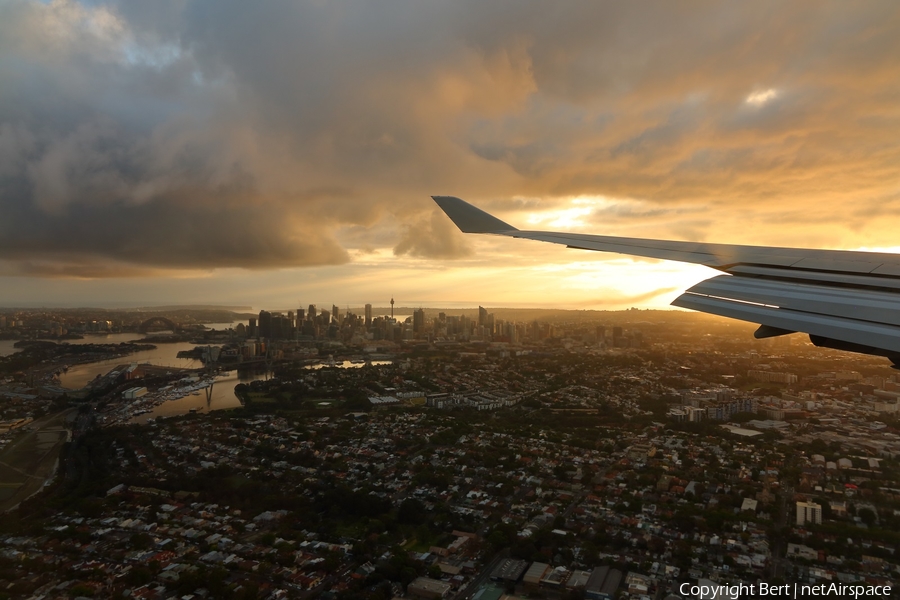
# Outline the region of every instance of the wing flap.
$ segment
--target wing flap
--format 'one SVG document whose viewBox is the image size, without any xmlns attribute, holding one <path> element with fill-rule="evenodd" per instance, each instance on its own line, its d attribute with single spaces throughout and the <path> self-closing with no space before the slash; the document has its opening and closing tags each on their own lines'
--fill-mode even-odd
<svg viewBox="0 0 900 600">
<path fill-rule="evenodd" d="M 838 271 L 848 273 L 869 273 L 884 266 L 881 262 L 869 260 L 861 257 L 860 259 L 851 261 L 825 257 L 825 258 L 810 257 L 804 258 L 791 265 L 792 267 L 807 270 Z"/>
<path fill-rule="evenodd" d="M 855 288 L 883 290 L 900 290 L 900 278 L 875 275 L 866 275 L 812 271 L 806 271 L 798 269 L 792 269 L 765 267 L 750 265 L 737 265 L 727 269 L 728 273 L 775 280 L 780 281 L 790 281 L 820 283 L 849 288 Z"/>
<path fill-rule="evenodd" d="M 814 336 L 839 340 L 866 347 L 883 349 L 886 353 L 900 354 L 900 327 L 832 316 L 795 311 L 781 308 L 694 294 L 688 292 L 678 297 L 671 303 L 675 306 L 764 325 L 783 330 L 804 332 Z"/>
<path fill-rule="evenodd" d="M 829 286 L 801 284 L 789 282 L 771 281 L 726 275 L 722 275 L 701 282 L 689 289 L 688 293 L 777 307 L 796 311 L 889 325 L 900 326 L 900 297 L 896 294 L 867 290 L 834 288 Z"/>
<path fill-rule="evenodd" d="M 886 263 L 873 270 L 871 273 L 879 275 L 900 276 L 900 265 L 893 262 L 886 262 Z"/>
</svg>

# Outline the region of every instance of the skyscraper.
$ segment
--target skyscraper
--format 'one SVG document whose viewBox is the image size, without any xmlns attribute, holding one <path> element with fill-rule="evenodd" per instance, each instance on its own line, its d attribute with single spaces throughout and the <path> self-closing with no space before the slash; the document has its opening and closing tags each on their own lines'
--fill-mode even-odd
<svg viewBox="0 0 900 600">
<path fill-rule="evenodd" d="M 365 304 L 365 324 L 366 328 L 370 327 L 372 323 L 372 304 Z"/>
<path fill-rule="evenodd" d="M 293 337 L 293 326 L 291 318 L 280 313 L 273 313 L 271 319 L 271 339 L 289 339 Z"/>
<path fill-rule="evenodd" d="M 272 331 L 271 325 L 272 323 L 272 316 L 270 312 L 263 310 L 261 310 L 258 317 L 259 331 L 259 337 L 267 338 L 271 337 Z"/>
<path fill-rule="evenodd" d="M 413 316 L 413 331 L 417 336 L 421 336 L 424 332 L 425 326 L 425 318 L 424 309 L 420 308 L 415 310 Z"/>
</svg>

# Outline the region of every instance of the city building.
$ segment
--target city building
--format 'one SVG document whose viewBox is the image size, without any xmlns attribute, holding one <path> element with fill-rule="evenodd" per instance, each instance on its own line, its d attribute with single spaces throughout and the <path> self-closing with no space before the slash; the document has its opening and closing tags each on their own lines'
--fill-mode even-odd
<svg viewBox="0 0 900 600">
<path fill-rule="evenodd" d="M 413 312 L 413 332 L 416 336 L 420 336 L 424 333 L 425 327 L 425 314 L 423 309 L 420 308 Z"/>
<path fill-rule="evenodd" d="M 602 566 L 594 569 L 589 577 L 584 589 L 585 597 L 590 600 L 612 600 L 615 596 L 622 579 L 622 572 L 617 569 L 613 569 L 608 566 Z"/>
<path fill-rule="evenodd" d="M 811 502 L 798 502 L 796 504 L 796 524 L 801 527 L 807 523 L 818 524 L 822 524 L 822 512 L 821 505 Z"/>
<path fill-rule="evenodd" d="M 446 597 L 449 593 L 451 589 L 451 584 L 449 583 L 425 577 L 419 577 L 411 582 L 408 586 L 407 590 L 410 595 L 427 600 L 436 600 Z"/>
</svg>

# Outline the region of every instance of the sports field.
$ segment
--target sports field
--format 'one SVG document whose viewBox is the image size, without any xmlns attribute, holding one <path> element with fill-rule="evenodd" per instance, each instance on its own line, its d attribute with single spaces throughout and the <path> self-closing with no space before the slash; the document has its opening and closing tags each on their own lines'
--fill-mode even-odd
<svg viewBox="0 0 900 600">
<path fill-rule="evenodd" d="M 66 417 L 75 410 L 71 409 L 58 414 L 39 419 L 22 428 L 17 437 L 0 452 L 0 513 L 8 510 L 41 488 L 54 471 L 57 459 L 63 444 L 67 440 Z"/>
</svg>

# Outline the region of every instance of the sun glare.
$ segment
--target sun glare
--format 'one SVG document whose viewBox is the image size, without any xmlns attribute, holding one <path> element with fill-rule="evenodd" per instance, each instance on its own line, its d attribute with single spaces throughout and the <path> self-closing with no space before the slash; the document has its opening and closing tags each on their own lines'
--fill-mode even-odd
<svg viewBox="0 0 900 600">
<path fill-rule="evenodd" d="M 852 250 L 856 251 L 867 252 L 883 253 L 896 254 L 900 254 L 900 246 L 891 246 L 889 247 L 859 247 Z"/>
<path fill-rule="evenodd" d="M 592 207 L 574 207 L 572 208 L 550 211 L 536 215 L 532 215 L 527 219 L 530 224 L 554 227 L 565 229 L 584 227 L 586 225 L 581 219 L 592 212 Z"/>
<path fill-rule="evenodd" d="M 570 207 L 544 211 L 539 213 L 532 213 L 527 217 L 528 224 L 546 226 L 563 229 L 579 229 L 591 224 L 584 219 L 597 209 L 606 207 L 615 204 L 613 200 L 603 197 L 579 196 L 569 200 Z"/>
</svg>

